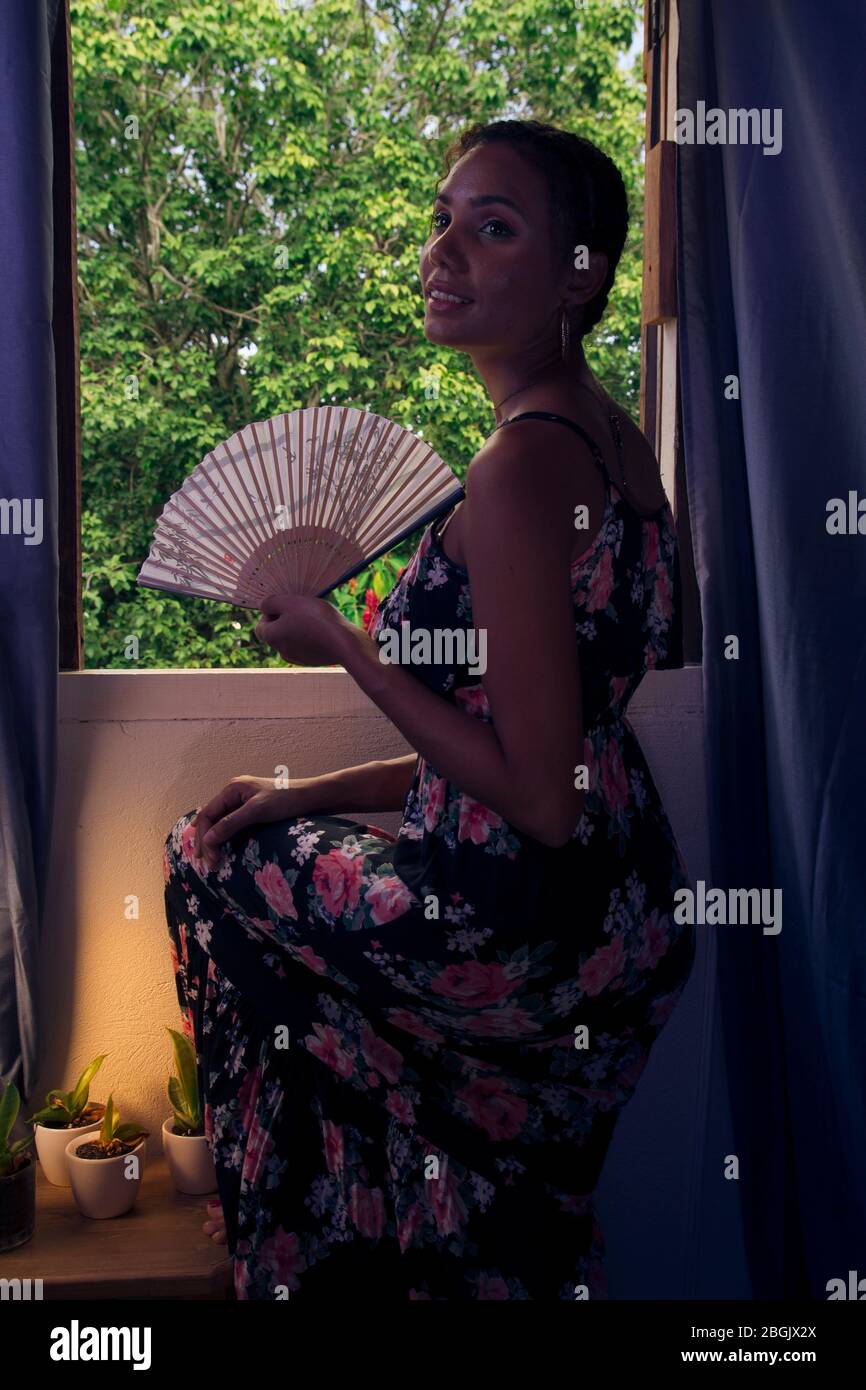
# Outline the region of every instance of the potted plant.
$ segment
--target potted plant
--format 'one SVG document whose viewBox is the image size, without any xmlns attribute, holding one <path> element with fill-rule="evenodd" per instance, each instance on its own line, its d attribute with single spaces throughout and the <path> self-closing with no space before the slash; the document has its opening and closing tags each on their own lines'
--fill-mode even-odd
<svg viewBox="0 0 866 1390">
<path fill-rule="evenodd" d="M 121 1124 L 110 1095 L 98 1135 L 84 1134 L 70 1140 L 66 1150 L 67 1164 L 74 1197 L 82 1214 L 93 1219 L 111 1218 L 125 1213 L 134 1203 L 142 1180 L 148 1132 L 136 1123 Z"/>
<path fill-rule="evenodd" d="M 32 1152 L 27 1151 L 32 1142 L 32 1137 L 25 1137 L 10 1144 L 9 1139 L 20 1109 L 20 1094 L 12 1082 L 5 1086 L 0 1083 L 0 1251 L 10 1250 L 28 1241 L 33 1235 L 35 1215 L 35 1183 L 36 1165 Z"/>
<path fill-rule="evenodd" d="M 199 1195 L 216 1191 L 217 1185 L 212 1155 L 204 1130 L 195 1050 L 189 1038 L 170 1027 L 177 1076 L 171 1076 L 168 1083 L 168 1095 L 174 1113 L 165 1120 L 162 1129 L 164 1150 L 173 1181 L 179 1192 Z"/>
<path fill-rule="evenodd" d="M 71 1139 L 98 1129 L 103 1118 L 105 1109 L 104 1105 L 89 1102 L 89 1086 L 108 1054 L 103 1054 L 90 1063 L 81 1074 L 73 1090 L 68 1092 L 57 1089 L 48 1092 L 45 1107 L 31 1116 L 28 1122 L 34 1125 L 38 1158 L 48 1181 L 57 1186 L 70 1186 L 66 1162 L 66 1149 Z"/>
</svg>

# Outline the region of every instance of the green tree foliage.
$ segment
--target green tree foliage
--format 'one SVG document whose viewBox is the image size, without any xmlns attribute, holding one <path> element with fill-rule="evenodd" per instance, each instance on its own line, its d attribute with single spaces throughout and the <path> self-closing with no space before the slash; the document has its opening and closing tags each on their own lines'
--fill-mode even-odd
<svg viewBox="0 0 866 1390">
<path fill-rule="evenodd" d="M 616 398 L 636 413 L 639 380 L 643 95 L 637 60 L 623 63 L 637 29 L 638 0 L 246 0 L 72 0 L 81 327 L 84 594 L 87 666 L 129 666 L 128 637 L 138 636 L 141 666 L 277 666 L 281 660 L 251 636 L 256 615 L 232 607 L 143 590 L 134 581 L 163 504 L 210 447 L 249 421 L 330 401 L 372 409 L 423 435 L 461 476 L 493 424 L 490 406 L 468 357 L 432 346 L 424 337 L 418 261 L 446 145 L 471 121 L 534 116 L 586 134 L 607 149 L 624 173 L 634 215 L 613 303 L 587 348 L 595 369 Z M 406 545 L 333 596 L 342 609 L 360 622 L 369 588 L 380 598 L 411 550 Z"/>
</svg>

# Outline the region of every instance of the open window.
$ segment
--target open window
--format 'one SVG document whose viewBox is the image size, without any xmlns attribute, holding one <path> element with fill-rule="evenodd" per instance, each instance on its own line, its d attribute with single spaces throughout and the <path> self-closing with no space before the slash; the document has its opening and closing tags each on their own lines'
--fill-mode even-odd
<svg viewBox="0 0 866 1390">
<path fill-rule="evenodd" d="M 647 92 L 643 279 L 642 283 L 640 424 L 659 457 L 664 485 L 673 507 L 679 536 L 683 593 L 684 660 L 689 664 L 701 661 L 701 623 L 682 453 L 677 358 L 676 281 L 676 145 L 672 138 L 676 100 L 677 0 L 644 0 L 644 74 Z M 81 435 L 78 357 L 79 340 L 76 249 L 75 135 L 73 121 L 69 0 L 59 0 L 52 55 L 52 114 L 54 134 L 54 320 L 59 460 L 60 670 L 83 669 Z"/>
</svg>

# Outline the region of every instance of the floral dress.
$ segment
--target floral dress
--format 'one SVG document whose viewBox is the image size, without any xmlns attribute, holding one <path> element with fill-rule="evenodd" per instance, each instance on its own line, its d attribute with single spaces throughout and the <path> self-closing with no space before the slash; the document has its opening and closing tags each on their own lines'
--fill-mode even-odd
<svg viewBox="0 0 866 1390">
<path fill-rule="evenodd" d="M 466 794 L 419 756 L 397 838 L 341 817 L 317 816 L 249 827 L 224 846 L 215 870 L 197 858 L 189 811 L 173 827 L 164 846 L 165 899 L 179 1002 L 200 1061 L 206 1133 L 212 1148 L 238 1299 L 504 1300 L 565 1301 L 606 1297 L 602 1236 L 592 1199 L 617 1118 L 633 1093 L 654 1041 L 683 991 L 694 957 L 694 929 L 673 921 L 674 893 L 689 881 L 649 769 L 625 714 L 643 674 L 668 660 L 675 620 L 676 542 L 670 508 L 642 519 L 605 474 L 606 496 L 602 529 L 571 569 L 575 632 L 581 655 L 587 787 L 584 811 L 565 847 L 545 847 Z M 371 628 L 471 629 L 472 605 L 467 572 L 447 557 L 431 525 Z M 492 719 L 481 678 L 463 666 L 410 666 L 416 678 L 477 720 Z"/>
</svg>

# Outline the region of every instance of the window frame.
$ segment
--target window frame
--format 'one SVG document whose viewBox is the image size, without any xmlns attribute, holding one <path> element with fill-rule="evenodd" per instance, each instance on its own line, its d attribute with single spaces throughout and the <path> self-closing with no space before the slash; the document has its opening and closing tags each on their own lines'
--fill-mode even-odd
<svg viewBox="0 0 866 1390">
<path fill-rule="evenodd" d="M 673 138 L 677 105 L 678 0 L 644 0 L 644 39 L 643 72 L 647 90 L 645 147 L 644 268 L 641 308 L 641 359 L 640 424 L 658 459 L 664 487 L 672 506 L 677 531 L 682 589 L 683 664 L 701 663 L 702 627 L 682 439 L 680 378 L 678 352 L 676 259 L 677 245 L 676 198 L 677 144 Z"/>
<path fill-rule="evenodd" d="M 701 621 L 683 455 L 676 308 L 676 144 L 672 139 L 676 106 L 676 64 L 678 40 L 678 0 L 644 0 L 643 72 L 646 85 L 646 193 L 644 213 L 644 272 L 641 309 L 640 425 L 658 457 L 664 488 L 671 502 L 679 541 L 683 612 L 683 663 L 701 663 Z M 54 154 L 53 191 L 53 257 L 54 265 L 53 330 L 55 363 L 58 469 L 59 620 L 59 670 L 84 671 L 81 529 L 81 437 L 75 159 L 70 0 L 59 0 L 51 50 L 51 107 Z"/>
</svg>

